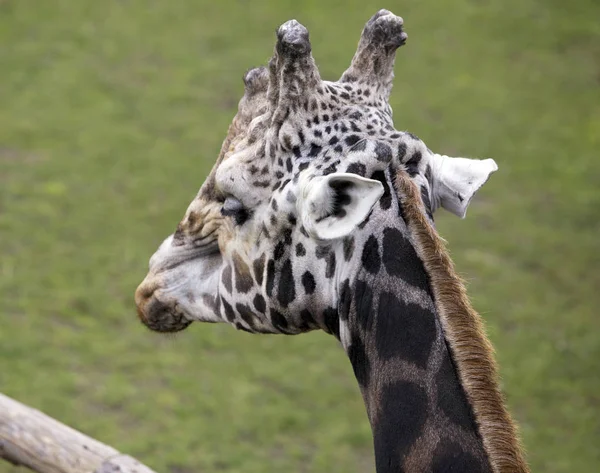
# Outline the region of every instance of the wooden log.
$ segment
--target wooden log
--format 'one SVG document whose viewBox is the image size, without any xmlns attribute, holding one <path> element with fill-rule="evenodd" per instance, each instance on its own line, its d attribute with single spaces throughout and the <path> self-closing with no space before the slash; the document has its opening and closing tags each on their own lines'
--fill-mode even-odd
<svg viewBox="0 0 600 473">
<path fill-rule="evenodd" d="M 0 459 L 4 459 L 16 465 L 24 466 L 40 473 L 156 473 L 131 457 L 120 453 L 115 449 L 83 434 L 32 408 L 18 402 L 0 393 Z"/>
</svg>

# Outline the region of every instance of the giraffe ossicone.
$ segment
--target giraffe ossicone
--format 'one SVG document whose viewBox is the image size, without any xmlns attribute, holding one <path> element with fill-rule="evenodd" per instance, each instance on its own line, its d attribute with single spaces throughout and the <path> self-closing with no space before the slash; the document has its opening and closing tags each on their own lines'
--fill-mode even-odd
<svg viewBox="0 0 600 473">
<path fill-rule="evenodd" d="M 162 332 L 181 331 L 193 321 L 226 322 L 251 333 L 297 334 L 320 328 L 338 338 L 350 358 L 365 401 L 374 436 L 377 471 L 430 471 L 452 467 L 459 471 L 498 471 L 480 434 L 471 405 L 470 391 L 461 384 L 444 333 L 430 283 L 395 186 L 397 173 L 406 173 L 419 191 L 428 221 L 439 206 L 463 218 L 473 196 L 497 168 L 495 161 L 454 158 L 434 153 L 415 135 L 394 129 L 389 101 L 396 50 L 407 41 L 402 19 L 383 9 L 367 21 L 351 64 L 336 83 L 322 80 L 315 63 L 307 29 L 294 19 L 278 28 L 275 49 L 268 66 L 252 69 L 244 75 L 245 91 L 214 166 L 175 231 L 151 257 L 148 274 L 135 293 L 139 318 L 151 329 Z"/>
</svg>

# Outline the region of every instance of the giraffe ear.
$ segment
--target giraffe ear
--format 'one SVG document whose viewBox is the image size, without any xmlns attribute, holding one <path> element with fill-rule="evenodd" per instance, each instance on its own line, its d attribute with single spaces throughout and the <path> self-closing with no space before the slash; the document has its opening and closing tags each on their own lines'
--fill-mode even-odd
<svg viewBox="0 0 600 473">
<path fill-rule="evenodd" d="M 298 211 L 305 229 L 314 238 L 321 240 L 330 240 L 344 237 L 353 231 L 355 227 L 364 221 L 385 191 L 380 181 L 364 178 L 352 173 L 333 173 L 326 176 L 321 176 L 310 179 L 302 180 L 300 186 L 301 190 L 297 205 Z"/>
<path fill-rule="evenodd" d="M 493 159 L 487 159 L 483 160 L 463 158 L 455 158 L 436 154 L 433 158 L 432 168 L 434 183 L 434 201 L 447 210 L 461 218 L 465 217 L 468 205 L 476 192 L 488 179 L 490 175 L 499 168 Z"/>
</svg>

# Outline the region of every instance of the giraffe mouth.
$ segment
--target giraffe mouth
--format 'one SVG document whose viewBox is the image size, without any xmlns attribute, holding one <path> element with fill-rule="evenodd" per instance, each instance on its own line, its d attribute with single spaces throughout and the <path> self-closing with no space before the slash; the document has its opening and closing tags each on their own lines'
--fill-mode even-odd
<svg viewBox="0 0 600 473">
<path fill-rule="evenodd" d="M 167 238 L 152 257 L 148 274 L 136 290 L 135 299 L 138 317 L 143 324 L 153 331 L 162 332 L 176 332 L 186 329 L 193 321 L 214 322 L 220 321 L 216 303 L 222 258 L 216 241 L 204 242 L 201 246 L 179 245 L 172 236 Z"/>
<path fill-rule="evenodd" d="M 192 322 L 174 308 L 162 303 L 158 298 L 152 296 L 137 307 L 138 316 L 144 325 L 153 331 L 164 333 L 172 333 L 181 331 L 188 327 Z"/>
</svg>

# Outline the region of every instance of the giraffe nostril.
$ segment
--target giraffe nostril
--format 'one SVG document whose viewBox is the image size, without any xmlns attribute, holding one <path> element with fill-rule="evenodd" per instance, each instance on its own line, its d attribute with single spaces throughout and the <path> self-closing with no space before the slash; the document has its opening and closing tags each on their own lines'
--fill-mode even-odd
<svg viewBox="0 0 600 473">
<path fill-rule="evenodd" d="M 156 286 L 145 286 L 143 283 L 137 290 L 135 296 L 138 317 L 144 325 L 152 330 L 160 332 L 174 332 L 185 329 L 191 322 L 185 318 L 185 316 L 169 304 L 162 302 L 155 296 Z"/>
<path fill-rule="evenodd" d="M 135 301 L 137 312 L 138 317 L 143 323 L 147 324 L 149 320 L 149 309 L 152 305 L 152 300 L 156 298 L 154 298 L 154 294 L 157 288 L 157 284 L 150 283 L 145 280 L 140 284 L 136 290 L 135 295 Z"/>
</svg>

